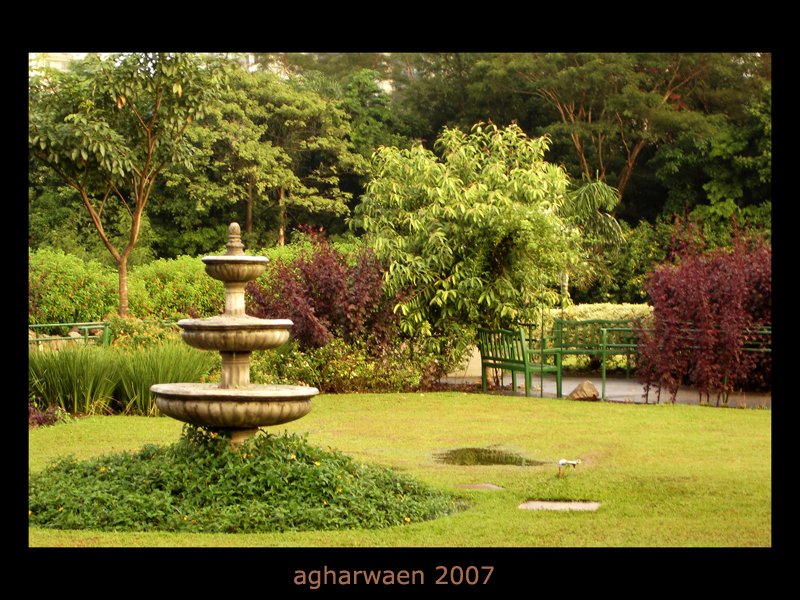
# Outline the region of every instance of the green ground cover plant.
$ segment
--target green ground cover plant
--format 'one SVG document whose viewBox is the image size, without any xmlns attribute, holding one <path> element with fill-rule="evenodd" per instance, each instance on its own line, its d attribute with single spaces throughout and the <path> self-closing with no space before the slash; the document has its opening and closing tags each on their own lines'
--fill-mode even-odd
<svg viewBox="0 0 800 600">
<path fill-rule="evenodd" d="M 380 528 L 437 518 L 457 511 L 456 501 L 408 476 L 393 473 L 390 469 L 359 463 L 338 451 L 328 451 L 307 443 L 306 436 L 261 434 L 233 449 L 226 438 L 216 431 L 186 425 L 179 441 L 169 446 L 146 445 L 130 453 L 112 454 L 81 461 L 65 457 L 29 478 L 29 522 L 35 526 L 59 529 L 82 529 L 112 531 L 260 532 Z"/>
<path fill-rule="evenodd" d="M 429 521 L 405 522 L 382 529 L 315 530 L 262 533 L 216 533 L 205 530 L 168 532 L 117 532 L 29 527 L 30 546 L 172 546 L 379 547 L 604 546 L 771 546 L 771 411 L 730 410 L 686 405 L 625 405 L 485 394 L 411 392 L 399 394 L 324 394 L 315 398 L 312 412 L 300 420 L 280 426 L 280 431 L 307 437 L 309 445 L 331 448 L 364 464 L 386 467 L 469 503 L 469 509 Z M 42 471 L 51 460 L 71 455 L 78 461 L 126 452 L 133 456 L 147 444 L 170 445 L 180 439 L 182 424 L 176 420 L 126 416 L 95 416 L 60 425 L 29 430 L 29 466 L 32 476 Z M 545 464 L 537 466 L 498 465 L 464 466 L 437 463 L 436 453 L 464 447 L 498 447 Z M 601 502 L 596 512 L 536 511 L 517 509 L 518 505 L 530 499 Z M 556 462 L 562 458 L 584 461 L 559 480 Z M 458 484 L 493 483 L 501 490 L 464 490 Z"/>
</svg>

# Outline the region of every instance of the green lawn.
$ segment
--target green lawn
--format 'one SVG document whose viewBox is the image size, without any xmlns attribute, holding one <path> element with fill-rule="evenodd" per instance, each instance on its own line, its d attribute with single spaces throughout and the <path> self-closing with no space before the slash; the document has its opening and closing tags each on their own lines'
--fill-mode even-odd
<svg viewBox="0 0 800 600">
<path fill-rule="evenodd" d="M 680 405 L 628 405 L 462 393 L 319 395 L 309 416 L 274 430 L 309 434 L 309 441 L 354 455 L 358 460 L 392 467 L 469 501 L 471 509 L 444 519 L 381 530 L 255 534 L 120 533 L 29 529 L 29 546 L 301 546 L 379 547 L 600 546 L 771 546 L 771 411 L 725 409 Z M 58 455 L 73 454 L 76 458 L 134 449 L 146 443 L 169 444 L 178 439 L 182 424 L 169 418 L 95 417 L 29 432 L 29 466 L 34 472 Z M 444 465 L 434 461 L 434 453 L 464 447 L 492 446 L 551 464 L 533 467 Z M 601 501 L 597 512 L 522 510 L 516 506 L 530 499 Z M 558 478 L 557 460 L 581 458 L 582 464 Z M 456 484 L 493 483 L 503 490 L 462 490 Z"/>
</svg>

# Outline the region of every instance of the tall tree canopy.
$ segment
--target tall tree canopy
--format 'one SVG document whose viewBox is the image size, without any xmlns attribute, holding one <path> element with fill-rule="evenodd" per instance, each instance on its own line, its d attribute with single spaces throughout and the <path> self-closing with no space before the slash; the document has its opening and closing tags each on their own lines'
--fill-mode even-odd
<svg viewBox="0 0 800 600">
<path fill-rule="evenodd" d="M 103 243 L 116 261 L 119 274 L 120 315 L 128 316 L 127 261 L 138 239 L 142 218 L 156 179 L 168 163 L 181 163 L 190 169 L 193 151 L 184 134 L 194 119 L 201 119 L 218 97 L 225 83 L 225 70 L 222 65 L 191 54 L 141 53 L 124 55 L 116 54 L 104 59 L 94 54 L 75 64 L 73 70 L 64 74 L 50 70 L 43 75 L 32 74 L 29 80 L 29 156 L 52 170 L 78 193 Z M 125 247 L 120 249 L 112 243 L 104 228 L 104 206 L 115 201 L 121 203 L 130 218 L 130 230 Z"/>
<path fill-rule="evenodd" d="M 222 94 L 221 103 L 210 112 L 204 124 L 188 136 L 197 149 L 194 169 L 173 169 L 169 176 L 169 185 L 179 194 L 178 203 L 189 202 L 189 209 L 200 215 L 212 206 L 233 206 L 243 219 L 245 233 L 254 234 L 254 220 L 264 221 L 270 212 L 275 212 L 278 225 L 278 244 L 283 245 L 291 213 L 297 211 L 340 215 L 347 214 L 351 194 L 338 186 L 341 174 L 364 171 L 366 160 L 354 151 L 349 140 L 350 126 L 346 113 L 333 102 L 314 92 L 281 80 L 272 74 L 238 71 L 232 75 L 230 90 Z M 259 221 L 259 235 L 264 233 L 264 223 Z"/>
<path fill-rule="evenodd" d="M 617 186 L 622 200 L 638 158 L 647 145 L 671 141 L 681 135 L 708 136 L 712 131 L 706 117 L 721 101 L 714 89 L 722 78 L 728 81 L 728 92 L 741 94 L 746 82 L 742 72 L 743 64 L 736 56 L 727 54 L 593 54 L 587 53 L 535 54 L 499 54 L 485 65 L 493 75 L 508 84 L 509 76 L 516 76 L 516 89 L 524 89 L 542 98 L 558 111 L 561 121 L 558 131 L 568 136 L 573 146 L 581 173 L 588 180 L 595 178 Z"/>
</svg>

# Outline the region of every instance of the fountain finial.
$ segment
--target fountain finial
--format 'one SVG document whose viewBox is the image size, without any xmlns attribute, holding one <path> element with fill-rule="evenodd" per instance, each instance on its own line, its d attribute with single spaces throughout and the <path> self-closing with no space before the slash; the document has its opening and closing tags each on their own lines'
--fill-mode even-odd
<svg viewBox="0 0 800 600">
<path fill-rule="evenodd" d="M 232 222 L 229 227 L 229 240 L 226 246 L 227 249 L 226 256 L 243 256 L 244 254 L 243 250 L 244 246 L 241 242 L 241 230 L 239 224 L 235 222 Z"/>
</svg>

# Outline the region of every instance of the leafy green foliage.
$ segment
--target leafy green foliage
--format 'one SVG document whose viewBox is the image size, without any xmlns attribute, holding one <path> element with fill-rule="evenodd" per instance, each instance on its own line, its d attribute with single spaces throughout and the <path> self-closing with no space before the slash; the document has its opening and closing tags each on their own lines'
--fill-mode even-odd
<svg viewBox="0 0 800 600">
<path fill-rule="evenodd" d="M 713 89 L 721 87 L 735 95 L 740 102 L 747 94 L 746 61 L 737 55 L 705 53 L 611 53 L 522 53 L 518 54 L 500 54 L 485 62 L 489 77 L 504 83 L 511 79 L 513 88 L 526 90 L 538 96 L 558 111 L 559 120 L 548 127 L 555 137 L 570 140 L 579 172 L 589 181 L 596 172 L 599 180 L 608 182 L 619 190 L 621 202 L 640 155 L 645 148 L 659 142 L 668 142 L 683 134 L 702 137 L 710 132 L 706 114 L 719 111 Z"/>
<path fill-rule="evenodd" d="M 114 357 L 109 348 L 80 345 L 55 351 L 29 351 L 28 366 L 29 398 L 37 398 L 41 407 L 57 406 L 70 413 L 100 414 L 110 412 L 118 379 Z"/>
<path fill-rule="evenodd" d="M 147 314 L 153 319 L 202 318 L 214 316 L 224 311 L 225 290 L 223 282 L 213 279 L 206 274 L 204 264 L 198 257 L 181 256 L 171 260 L 160 259 L 133 269 L 130 277 L 145 288 L 150 309 Z M 136 315 L 137 301 L 132 298 L 132 309 Z"/>
<path fill-rule="evenodd" d="M 80 462 L 66 457 L 29 477 L 29 525 L 38 527 L 116 531 L 176 531 L 242 533 L 255 532 L 324 530 L 390 527 L 434 519 L 456 512 L 461 506 L 442 493 L 404 475 L 397 475 L 388 469 L 362 464 L 335 450 L 326 451 L 293 434 L 278 436 L 261 433 L 232 450 L 227 439 L 215 431 L 186 426 L 179 442 L 166 448 L 148 445 L 131 453 L 108 455 Z"/>
<path fill-rule="evenodd" d="M 557 293 L 540 298 L 542 283 L 557 280 L 558 274 L 569 262 L 578 262 L 578 231 L 557 215 L 565 199 L 568 182 L 563 170 L 542 160 L 549 141 L 545 138 L 530 139 L 515 125 L 503 129 L 478 123 L 469 135 L 447 128 L 437 142 L 441 159 L 418 144 L 409 150 L 379 148 L 373 159 L 374 176 L 351 224 L 364 229 L 378 257 L 390 264 L 385 279 L 389 296 L 403 295 L 394 308 L 402 315 L 401 326 L 406 333 L 425 338 L 461 338 L 467 329 L 482 325 L 494 327 L 507 325 L 516 318 L 529 319 L 543 302 L 556 303 Z"/>
<path fill-rule="evenodd" d="M 345 112 L 331 100 L 301 85 L 280 80 L 271 73 L 232 72 L 231 89 L 222 94 L 220 104 L 210 109 L 205 122 L 186 134 L 195 149 L 192 168 L 178 165 L 167 173 L 167 189 L 171 199 L 158 209 L 164 219 L 174 215 L 187 242 L 192 241 L 191 232 L 201 227 L 216 227 L 220 218 L 229 219 L 232 212 L 239 215 L 245 232 L 255 236 L 248 244 L 274 242 L 262 226 L 273 222 L 285 231 L 291 217 L 305 212 L 343 215 L 349 211 L 347 203 L 352 195 L 339 187 L 340 175 L 349 172 L 362 172 L 365 160 L 353 150 L 349 140 L 350 126 Z M 252 229 L 257 222 L 261 231 Z M 173 227 L 171 218 L 168 227 Z"/>
<path fill-rule="evenodd" d="M 718 118 L 713 120 L 714 134 L 706 138 L 684 135 L 659 150 L 651 161 L 657 175 L 669 191 L 665 211 L 682 211 L 686 207 L 693 209 L 696 216 L 707 223 L 725 222 L 735 215 L 741 223 L 748 220 L 769 226 L 771 213 L 771 84 L 764 84 L 748 105 L 741 120 Z"/>
<path fill-rule="evenodd" d="M 118 350 L 115 357 L 116 365 L 119 381 L 114 393 L 121 411 L 125 413 L 151 416 L 156 414 L 155 397 L 149 390 L 152 385 L 163 383 L 198 382 L 219 362 L 219 355 L 197 350 L 178 340 L 173 342 L 154 344 L 136 349 Z"/>
<path fill-rule="evenodd" d="M 86 262 L 62 251 L 43 248 L 36 251 L 29 251 L 29 324 L 35 324 L 103 321 L 105 317 L 118 314 L 118 278 L 112 269 L 95 261 Z M 184 256 L 173 260 L 162 259 L 134 268 L 129 278 L 130 298 L 130 312 L 138 317 L 151 320 L 176 320 L 187 317 L 201 318 L 220 314 L 224 309 L 224 285 L 205 274 L 203 262 L 196 258 Z M 118 334 L 135 325 L 123 319 L 114 325 Z M 62 327 L 61 335 L 67 333 Z"/>
<path fill-rule="evenodd" d="M 103 414 L 122 412 L 128 414 L 155 415 L 154 397 L 148 390 L 157 383 L 198 382 L 219 367 L 219 355 L 194 349 L 186 345 L 178 338 L 166 342 L 139 344 L 135 347 L 121 345 L 113 348 L 77 345 L 56 351 L 29 351 L 29 399 L 35 399 L 39 408 L 56 406 L 70 413 Z"/>
<path fill-rule="evenodd" d="M 640 303 L 647 300 L 647 294 L 644 289 L 645 279 L 655 266 L 665 261 L 668 255 L 668 247 L 672 229 L 671 223 L 659 218 L 654 226 L 643 220 L 633 228 L 623 221 L 620 224 L 624 242 L 617 253 L 609 255 L 605 254 L 600 257 L 609 276 L 600 280 L 585 290 L 577 290 L 572 294 L 574 302 L 583 304 L 596 303 Z"/>
<path fill-rule="evenodd" d="M 255 383 L 303 385 L 315 387 L 324 393 L 372 392 L 379 393 L 425 389 L 440 373 L 439 364 L 446 359 L 436 355 L 427 354 L 420 348 L 415 352 L 409 342 L 397 342 L 379 357 L 367 352 L 365 343 L 354 342 L 349 344 L 338 338 L 334 338 L 323 347 L 300 349 L 291 342 L 280 349 L 272 351 L 254 352 L 251 358 L 251 381 Z M 449 370 L 453 364 L 445 364 L 444 368 Z"/>
<path fill-rule="evenodd" d="M 351 117 L 351 139 L 356 150 L 368 160 L 379 146 L 393 146 L 407 149 L 411 144 L 409 139 L 397 133 L 399 125 L 394 122 L 397 118 L 396 113 L 391 110 L 389 97 L 378 85 L 378 72 L 365 69 L 351 76 L 347 80 L 342 106 Z"/>
</svg>

